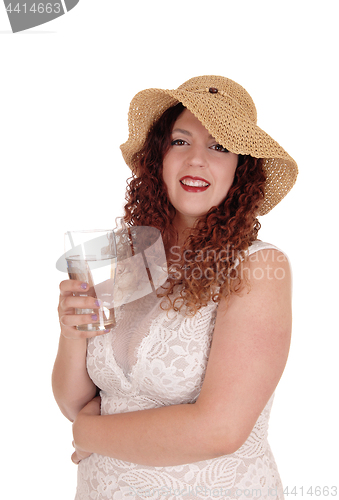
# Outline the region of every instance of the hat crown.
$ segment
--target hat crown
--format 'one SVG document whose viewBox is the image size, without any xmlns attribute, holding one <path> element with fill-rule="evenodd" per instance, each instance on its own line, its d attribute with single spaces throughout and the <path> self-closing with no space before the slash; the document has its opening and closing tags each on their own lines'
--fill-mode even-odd
<svg viewBox="0 0 339 500">
<path fill-rule="evenodd" d="M 229 98 L 236 102 L 237 104 L 244 112 L 252 122 L 257 123 L 257 113 L 255 105 L 251 97 L 248 93 L 242 86 L 230 79 L 220 76 L 210 76 L 201 76 L 192 78 L 180 85 L 177 90 L 184 90 L 190 92 L 207 92 L 211 89 L 213 89 L 212 96 L 221 96 L 221 98 Z"/>
</svg>

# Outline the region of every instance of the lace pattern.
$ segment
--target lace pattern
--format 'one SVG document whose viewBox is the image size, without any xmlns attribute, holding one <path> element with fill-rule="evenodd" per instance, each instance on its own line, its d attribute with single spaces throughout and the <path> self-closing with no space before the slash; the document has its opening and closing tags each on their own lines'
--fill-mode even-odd
<svg viewBox="0 0 339 500">
<path fill-rule="evenodd" d="M 90 339 L 88 343 L 87 362 L 88 371 L 93 381 L 101 390 L 102 414 L 111 414 L 185 403 L 193 403 L 198 397 L 203 381 L 210 349 L 216 316 L 217 306 L 212 302 L 191 319 L 179 314 L 168 315 L 160 307 L 160 301 L 153 293 L 144 298 L 121 307 L 116 327 L 108 334 Z M 78 469 L 78 483 L 76 500 L 169 499 L 205 499 L 219 497 L 230 500 L 236 498 L 241 500 L 258 498 L 270 500 L 283 500 L 283 496 L 280 478 L 267 439 L 268 422 L 274 394 L 259 417 L 248 439 L 235 453 L 209 460 L 173 467 L 151 467 L 126 462 L 95 454 L 80 462 Z M 273 245 L 256 242 L 250 253 Z"/>
</svg>

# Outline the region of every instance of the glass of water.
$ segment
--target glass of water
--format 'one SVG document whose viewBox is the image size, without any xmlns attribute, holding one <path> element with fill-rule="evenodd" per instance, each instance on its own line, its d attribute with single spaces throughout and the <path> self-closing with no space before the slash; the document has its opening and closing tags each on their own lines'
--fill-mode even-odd
<svg viewBox="0 0 339 500">
<path fill-rule="evenodd" d="M 79 296 L 91 296 L 97 298 L 99 305 L 98 310 L 88 309 L 75 309 L 76 314 L 97 314 L 97 320 L 89 324 L 78 325 L 76 328 L 83 331 L 102 331 L 110 329 L 115 326 L 114 301 L 114 288 L 117 265 L 116 238 L 113 230 L 85 230 L 81 231 L 68 231 L 65 235 L 65 248 L 66 252 L 64 256 L 66 260 L 67 270 L 70 279 L 75 279 L 89 284 L 89 290 L 84 294 L 79 294 Z"/>
</svg>

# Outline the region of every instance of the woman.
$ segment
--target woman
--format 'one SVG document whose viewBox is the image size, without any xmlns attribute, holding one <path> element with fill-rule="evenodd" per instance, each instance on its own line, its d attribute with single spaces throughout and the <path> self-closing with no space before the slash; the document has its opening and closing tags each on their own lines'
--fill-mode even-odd
<svg viewBox="0 0 339 500">
<path fill-rule="evenodd" d="M 86 290 L 87 284 L 68 280 L 61 283 L 59 311 L 61 328 L 60 344 L 53 375 L 53 390 L 62 412 L 73 422 L 74 447 L 73 462 L 79 463 L 77 499 L 168 498 L 284 498 L 281 481 L 267 441 L 267 426 L 275 388 L 285 367 L 290 343 L 291 321 L 291 281 L 288 260 L 280 250 L 257 239 L 260 226 L 256 216 L 269 212 L 290 190 L 297 176 L 297 164 L 277 143 L 256 125 L 256 109 L 250 96 L 240 85 L 224 77 L 206 76 L 191 79 L 176 90 L 151 89 L 140 92 L 132 101 L 129 113 L 129 139 L 121 148 L 125 160 L 134 172 L 127 191 L 125 220 L 128 225 L 153 226 L 161 231 L 166 251 L 169 273 L 167 284 L 152 294 L 122 307 L 116 327 L 106 334 L 90 332 L 88 342 L 74 327 L 92 319 L 74 314 L 74 308 L 96 308 L 95 298 L 74 297 L 73 293 Z"/>
</svg>

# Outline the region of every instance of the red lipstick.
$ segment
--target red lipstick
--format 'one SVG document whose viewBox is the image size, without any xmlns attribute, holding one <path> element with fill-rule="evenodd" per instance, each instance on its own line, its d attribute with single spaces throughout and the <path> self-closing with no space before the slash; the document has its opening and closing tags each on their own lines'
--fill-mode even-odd
<svg viewBox="0 0 339 500">
<path fill-rule="evenodd" d="M 184 190 L 190 192 L 199 193 L 197 192 L 202 192 L 207 190 L 210 184 L 209 183 L 206 179 L 200 177 L 192 176 L 185 176 L 180 179 L 180 183 Z"/>
</svg>

